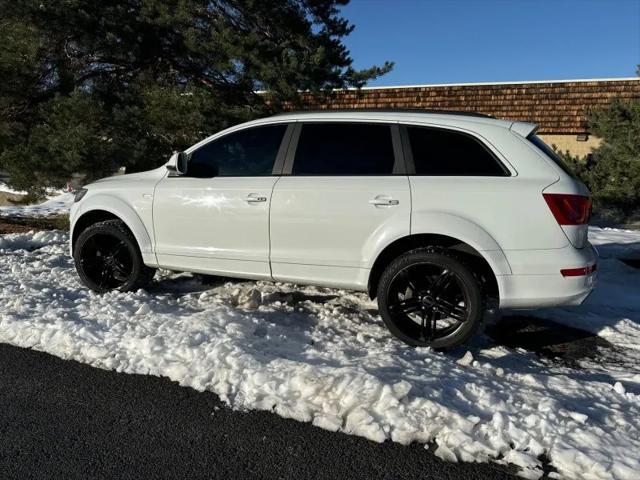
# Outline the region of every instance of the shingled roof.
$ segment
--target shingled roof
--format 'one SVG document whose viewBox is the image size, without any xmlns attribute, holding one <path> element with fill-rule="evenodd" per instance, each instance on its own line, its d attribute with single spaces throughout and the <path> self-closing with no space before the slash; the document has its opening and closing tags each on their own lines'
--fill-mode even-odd
<svg viewBox="0 0 640 480">
<path fill-rule="evenodd" d="M 545 134 L 587 134 L 586 113 L 591 108 L 605 106 L 614 98 L 640 98 L 640 78 L 626 78 L 628 79 L 580 80 L 533 82 L 432 85 L 397 87 L 364 88 L 360 90 L 335 90 L 327 100 L 319 101 L 307 97 L 305 104 L 306 108 L 315 109 L 370 108 L 422 108 L 432 110 L 450 110 L 471 111 L 490 115 L 499 118 L 532 122 L 540 125 L 539 132 Z"/>
</svg>

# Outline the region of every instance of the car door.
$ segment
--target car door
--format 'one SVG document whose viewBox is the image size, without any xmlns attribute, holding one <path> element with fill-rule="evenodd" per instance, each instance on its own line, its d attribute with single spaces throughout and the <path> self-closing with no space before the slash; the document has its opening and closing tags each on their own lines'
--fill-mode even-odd
<svg viewBox="0 0 640 480">
<path fill-rule="evenodd" d="M 271 278 L 269 263 L 269 206 L 273 187 L 278 177 L 285 151 L 284 140 L 288 125 L 281 123 L 240 129 L 224 135 L 188 152 L 189 157 L 186 173 L 179 176 L 170 173 L 158 183 L 154 194 L 153 215 L 157 257 L 159 265 L 173 269 L 256 278 Z"/>
<path fill-rule="evenodd" d="M 272 274 L 275 280 L 318 284 L 345 288 L 366 289 L 368 274 L 376 255 L 382 247 L 395 239 L 409 234 L 411 206 L 408 179 L 405 175 L 397 126 L 380 123 L 328 122 L 304 122 L 296 126 L 282 176 L 274 188 L 271 210 L 271 260 Z"/>
</svg>

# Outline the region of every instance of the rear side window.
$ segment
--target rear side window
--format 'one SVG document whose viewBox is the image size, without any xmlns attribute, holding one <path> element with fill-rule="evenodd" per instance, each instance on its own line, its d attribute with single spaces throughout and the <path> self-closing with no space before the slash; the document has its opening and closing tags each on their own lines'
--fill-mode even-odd
<svg viewBox="0 0 640 480">
<path fill-rule="evenodd" d="M 539 149 L 549 158 L 562 170 L 571 177 L 575 177 L 575 175 L 568 166 L 551 147 L 550 147 L 539 137 L 534 134 L 527 137 L 529 141 L 535 145 Z"/>
<path fill-rule="evenodd" d="M 508 172 L 488 149 L 478 140 L 467 134 L 449 130 L 408 126 L 407 129 L 414 162 L 416 175 L 451 176 L 508 176 Z"/>
<path fill-rule="evenodd" d="M 286 124 L 279 124 L 246 129 L 231 133 L 208 143 L 191 153 L 187 166 L 186 176 L 201 178 L 232 176 L 266 176 L 271 175 L 276 157 L 287 126 Z"/>
<path fill-rule="evenodd" d="M 300 175 L 392 175 L 394 166 L 394 154 L 390 126 L 382 124 L 338 123 L 309 123 L 303 125 L 298 142 L 293 165 L 292 174 Z"/>
</svg>

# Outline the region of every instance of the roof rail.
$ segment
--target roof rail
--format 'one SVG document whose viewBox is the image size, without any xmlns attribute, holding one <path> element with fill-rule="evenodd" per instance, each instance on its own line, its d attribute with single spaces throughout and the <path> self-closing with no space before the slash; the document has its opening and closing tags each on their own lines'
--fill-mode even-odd
<svg viewBox="0 0 640 480">
<path fill-rule="evenodd" d="M 327 108 L 325 109 L 306 109 L 281 112 L 274 114 L 274 116 L 294 114 L 317 113 L 353 112 L 360 113 L 411 113 L 434 114 L 442 114 L 468 116 L 486 118 L 496 118 L 491 115 L 468 111 L 443 110 L 412 108 Z"/>
</svg>

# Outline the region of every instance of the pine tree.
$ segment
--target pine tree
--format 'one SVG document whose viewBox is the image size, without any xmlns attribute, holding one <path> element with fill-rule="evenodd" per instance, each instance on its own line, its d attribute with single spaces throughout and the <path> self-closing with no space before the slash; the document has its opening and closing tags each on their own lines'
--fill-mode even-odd
<svg viewBox="0 0 640 480">
<path fill-rule="evenodd" d="M 87 174 L 88 180 L 109 174 L 119 165 L 130 171 L 144 170 L 163 163 L 172 150 L 183 148 L 227 126 L 277 110 L 286 102 L 298 102 L 298 91 L 324 92 L 334 88 L 358 87 L 392 69 L 390 63 L 357 71 L 342 40 L 354 28 L 340 16 L 339 8 L 349 0 L 159 0 L 61 0 L 46 2 L 39 0 L 0 0 L 0 168 L 9 171 L 13 186 L 34 192 L 46 186 L 61 185 L 75 172 Z"/>
<path fill-rule="evenodd" d="M 640 99 L 624 99 L 616 98 L 605 108 L 595 109 L 587 113 L 587 123 L 592 134 L 600 138 L 602 142 L 591 154 L 581 158 L 573 155 L 568 151 L 558 153 L 580 179 L 590 188 L 594 201 L 594 213 L 599 217 L 618 221 L 637 220 L 640 215 Z M 640 65 L 636 71 L 640 76 Z"/>
<path fill-rule="evenodd" d="M 599 147 L 595 149 L 587 167 L 586 177 L 597 201 L 603 206 L 610 206 L 620 211 L 626 216 L 640 211 L 640 99 L 628 100 L 614 99 L 608 108 L 592 112 L 589 117 L 589 126 L 594 135 L 602 138 L 603 142 Z"/>
</svg>

